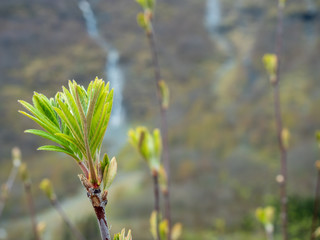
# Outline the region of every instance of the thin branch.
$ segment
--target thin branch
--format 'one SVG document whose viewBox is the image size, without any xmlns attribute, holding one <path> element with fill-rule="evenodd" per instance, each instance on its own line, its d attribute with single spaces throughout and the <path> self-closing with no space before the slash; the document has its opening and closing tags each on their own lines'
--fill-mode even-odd
<svg viewBox="0 0 320 240">
<path fill-rule="evenodd" d="M 152 59 L 153 63 L 154 75 L 157 91 L 158 100 L 160 108 L 161 131 L 163 147 L 163 161 L 167 176 L 168 188 L 166 194 L 164 194 L 165 206 L 165 217 L 168 221 L 168 240 L 171 240 L 171 222 L 170 199 L 170 160 L 169 156 L 168 135 L 167 110 L 163 105 L 161 95 L 160 82 L 162 79 L 161 75 L 161 71 L 158 59 L 158 54 L 156 44 L 155 36 L 152 24 L 151 22 L 151 30 L 147 32 L 147 37 L 151 52 L 152 52 Z"/>
<path fill-rule="evenodd" d="M 320 203 L 320 171 L 318 168 L 317 173 L 317 180 L 316 184 L 315 197 L 314 206 L 312 222 L 311 227 L 311 231 L 310 240 L 312 240 L 316 239 L 315 233 L 318 222 L 319 207 Z"/>
<path fill-rule="evenodd" d="M 33 198 L 32 195 L 31 186 L 31 182 L 29 181 L 24 181 L 24 186 L 27 197 L 28 206 L 32 223 L 32 227 L 34 234 L 35 240 L 39 240 L 41 239 L 39 235 L 39 233 L 37 227 L 36 215 Z"/>
<path fill-rule="evenodd" d="M 82 234 L 70 220 L 66 214 L 63 210 L 59 202 L 55 197 L 54 199 L 50 199 L 50 201 L 52 205 L 57 211 L 60 215 L 64 221 L 70 229 L 75 237 L 79 240 L 86 240 L 84 236 Z"/>
<path fill-rule="evenodd" d="M 159 188 L 158 173 L 155 171 L 153 171 L 154 190 L 154 198 L 155 202 L 154 209 L 156 212 L 156 228 L 157 240 L 160 240 L 159 224 L 160 222 L 160 203 Z"/>
<path fill-rule="evenodd" d="M 18 172 L 20 165 L 20 158 L 18 163 L 18 161 L 17 161 L 13 163 L 13 167 L 10 173 L 6 183 L 2 185 L 2 193 L 0 199 L 0 217 L 1 217 L 4 207 L 12 188 L 14 181 L 15 180 L 18 173 Z"/>
<path fill-rule="evenodd" d="M 282 51 L 283 31 L 283 10 L 284 6 L 279 3 L 278 8 L 278 17 L 276 43 L 276 54 L 278 63 L 277 68 L 275 79 L 273 83 L 274 93 L 274 105 L 275 119 L 277 131 L 277 135 L 279 148 L 281 156 L 281 171 L 282 181 L 280 181 L 281 212 L 282 230 L 283 239 L 288 240 L 287 223 L 287 191 L 286 187 L 287 183 L 287 151 L 282 138 L 283 124 L 281 110 L 279 85 L 280 79 L 281 55 Z"/>
<path fill-rule="evenodd" d="M 91 203 L 96 215 L 99 226 L 100 231 L 102 240 L 111 240 L 109 229 L 106 217 L 105 209 L 107 202 L 107 191 L 101 192 L 100 188 L 92 186 L 92 185 L 84 175 L 80 174 L 79 177 L 82 184 L 86 189 L 87 191 L 87 195 Z"/>
</svg>

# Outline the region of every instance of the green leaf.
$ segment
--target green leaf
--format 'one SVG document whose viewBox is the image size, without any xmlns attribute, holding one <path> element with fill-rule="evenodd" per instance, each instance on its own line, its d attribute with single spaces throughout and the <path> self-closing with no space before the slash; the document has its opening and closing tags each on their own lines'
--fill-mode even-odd
<svg viewBox="0 0 320 240">
<path fill-rule="evenodd" d="M 154 147 L 154 151 L 155 155 L 159 157 L 160 158 L 162 151 L 162 141 L 161 134 L 159 129 L 154 129 L 153 134 Z"/>
<path fill-rule="evenodd" d="M 159 227 L 160 238 L 161 240 L 165 240 L 167 239 L 168 231 L 168 220 L 164 220 L 160 222 Z"/>
<path fill-rule="evenodd" d="M 83 132 L 77 121 L 75 120 L 73 115 L 71 113 L 66 104 L 59 100 L 58 99 L 59 107 L 61 108 L 54 108 L 55 110 L 63 121 L 67 124 L 68 127 L 71 131 L 74 136 L 79 142 L 83 142 L 84 139 Z"/>
<path fill-rule="evenodd" d="M 71 93 L 64 87 L 63 88 L 63 97 L 65 101 L 68 105 L 68 106 L 71 111 L 73 115 L 77 121 L 81 129 L 83 128 L 82 124 L 79 111 L 75 102 L 75 100 Z"/>
<path fill-rule="evenodd" d="M 151 214 L 150 219 L 150 231 L 152 235 L 154 240 L 157 240 L 157 214 L 159 214 L 155 211 L 154 210 Z"/>
<path fill-rule="evenodd" d="M 160 91 L 161 95 L 161 104 L 164 109 L 168 109 L 169 105 L 170 97 L 170 92 L 168 87 L 165 81 L 164 80 L 160 80 L 158 84 L 159 84 Z"/>
<path fill-rule="evenodd" d="M 95 106 L 97 102 L 99 96 L 101 92 L 102 84 L 102 82 L 101 81 L 99 85 L 98 83 L 96 88 L 93 88 L 89 102 L 88 111 L 86 116 L 88 129 L 87 130 L 88 135 L 89 135 L 91 127 L 91 122 L 94 114 Z"/>
<path fill-rule="evenodd" d="M 108 155 L 105 153 L 101 162 L 101 170 L 103 174 L 105 170 L 109 165 L 110 161 Z"/>
<path fill-rule="evenodd" d="M 182 228 L 183 228 L 181 223 L 177 223 L 172 227 L 171 234 L 171 239 L 173 240 L 177 240 L 181 237 L 182 233 Z"/>
<path fill-rule="evenodd" d="M 59 129 L 54 129 L 52 126 L 41 120 L 36 117 L 33 116 L 23 111 L 20 111 L 18 112 L 28 117 L 37 123 L 46 130 L 51 133 L 54 134 L 54 133 L 59 131 Z"/>
<path fill-rule="evenodd" d="M 55 135 L 60 137 L 67 141 L 68 143 L 69 141 L 69 144 L 75 145 L 81 152 L 84 156 L 86 153 L 85 148 L 82 143 L 77 141 L 72 137 L 68 135 L 61 133 L 56 133 Z"/>
<path fill-rule="evenodd" d="M 59 125 L 59 123 L 55 113 L 49 101 L 44 95 L 34 92 L 33 101 L 35 107 L 44 115 L 54 124 L 58 127 Z"/>
<path fill-rule="evenodd" d="M 105 190 L 109 188 L 113 181 L 116 175 L 117 171 L 117 162 L 115 157 L 113 157 L 109 164 L 107 168 L 105 168 L 103 176 L 103 189 Z"/>
<path fill-rule="evenodd" d="M 60 147 L 52 145 L 44 145 L 46 146 L 42 146 L 37 149 L 38 150 L 52 151 L 56 152 L 60 152 L 65 153 L 69 155 L 75 159 L 75 160 L 80 162 L 80 159 L 76 158 L 78 157 L 76 156 L 72 152 Z"/>
<path fill-rule="evenodd" d="M 37 123 L 40 125 L 39 123 L 40 122 L 42 123 L 41 126 L 45 128 L 48 132 L 54 133 L 59 131 L 59 128 L 50 121 L 50 119 L 30 104 L 24 101 L 20 100 L 18 102 L 22 104 L 29 112 L 33 114 L 32 118 L 31 115 L 24 113 L 26 112 L 20 111 L 19 112 L 29 117 L 33 120 L 38 119 Z"/>
<path fill-rule="evenodd" d="M 62 141 L 53 135 L 49 133 L 45 132 L 41 130 L 33 129 L 32 129 L 25 130 L 25 133 L 30 133 L 35 135 L 40 136 L 47 139 L 57 143 L 61 145 L 65 145 L 65 143 L 66 142 Z"/>
</svg>

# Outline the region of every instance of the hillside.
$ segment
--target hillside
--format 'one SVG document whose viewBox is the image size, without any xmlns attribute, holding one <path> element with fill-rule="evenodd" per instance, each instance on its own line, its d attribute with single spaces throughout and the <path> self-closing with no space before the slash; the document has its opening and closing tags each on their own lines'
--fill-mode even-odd
<svg viewBox="0 0 320 240">
<path fill-rule="evenodd" d="M 158 0 L 155 26 L 161 66 L 171 91 L 171 106 L 168 114 L 171 156 L 173 169 L 173 200 L 175 218 L 191 228 L 210 229 L 217 218 L 226 219 L 227 225 L 232 229 L 243 223 L 256 207 L 267 202 L 271 196 L 276 197 L 278 192 L 274 177 L 279 171 L 279 157 L 275 133 L 273 110 L 272 90 L 260 60 L 265 52 L 274 52 L 276 20 L 276 6 L 272 1 L 254 0 L 233 1 L 229 0 L 220 1 L 221 9 L 214 29 L 209 29 L 205 22 L 208 9 L 205 0 Z M 105 78 L 105 53 L 87 33 L 85 22 L 76 0 L 65 1 L 61 0 L 5 0 L 0 2 L 0 109 L 2 113 L 0 120 L 0 162 L 6 167 L 0 168 L 0 181 L 4 180 L 8 167 L 11 148 L 16 145 L 22 148 L 24 155 L 33 169 L 35 181 L 49 174 L 61 189 L 61 193 L 76 192 L 77 179 L 71 179 L 70 189 L 66 189 L 61 176 L 67 177 L 73 166 L 71 162 L 54 170 L 40 171 L 37 167 L 51 164 L 56 155 L 46 158 L 35 151 L 41 140 L 22 132 L 33 126 L 32 122 L 19 115 L 17 99 L 31 100 L 33 90 L 50 95 L 61 89 L 61 85 L 66 85 L 69 78 L 85 84 L 96 76 Z M 282 60 L 281 99 L 285 126 L 290 129 L 292 137 L 291 147 L 289 151 L 289 194 L 307 197 L 313 195 L 314 177 L 314 162 L 319 155 L 314 136 L 320 124 L 320 113 L 317 109 L 320 103 L 319 61 L 320 43 L 320 2 L 293 0 L 289 3 L 285 13 L 284 54 Z M 144 34 L 135 21 L 139 7 L 134 1 L 92 0 L 91 4 L 102 36 L 117 49 L 120 55 L 120 65 L 124 72 L 123 104 L 129 127 L 147 123 L 150 127 L 158 126 L 158 112 L 149 50 Z M 129 146 L 125 145 L 120 154 L 124 171 L 140 168 L 139 158 Z M 143 210 L 148 198 L 148 184 L 147 179 L 135 200 L 135 206 L 146 219 L 150 211 Z M 122 211 L 121 218 L 130 213 L 131 203 L 123 200 L 120 204 L 129 211 Z M 18 190 L 14 197 L 20 197 Z M 45 208 L 42 202 L 38 208 Z"/>
</svg>

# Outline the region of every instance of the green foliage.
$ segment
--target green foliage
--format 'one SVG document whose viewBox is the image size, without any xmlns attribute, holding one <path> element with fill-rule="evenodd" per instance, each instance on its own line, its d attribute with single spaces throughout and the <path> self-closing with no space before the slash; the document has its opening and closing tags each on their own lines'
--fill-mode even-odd
<svg viewBox="0 0 320 240">
<path fill-rule="evenodd" d="M 60 145 L 62 147 L 52 146 L 43 146 L 38 149 L 43 150 L 63 152 L 71 156 L 77 161 L 81 161 L 84 156 L 89 160 L 91 153 L 94 161 L 99 153 L 104 134 L 106 130 L 110 116 L 112 106 L 113 90 L 109 91 L 109 84 L 105 85 L 101 79 L 97 79 L 89 84 L 87 91 L 81 86 L 74 81 L 69 81 L 69 90 L 63 87 L 63 92 L 59 92 L 55 97 L 49 99 L 42 94 L 34 93 L 33 99 L 33 106 L 25 101 L 19 101 L 32 115 L 20 110 L 20 112 L 38 123 L 45 131 L 33 129 L 26 130 L 26 132 L 34 134 L 50 140 Z M 85 149 L 88 142 L 91 149 Z"/>
<path fill-rule="evenodd" d="M 288 149 L 290 145 L 290 138 L 291 136 L 290 132 L 287 128 L 283 128 L 281 132 L 281 136 L 283 145 L 286 149 Z"/>
<path fill-rule="evenodd" d="M 258 221 L 264 225 L 271 224 L 273 223 L 275 215 L 275 208 L 271 206 L 268 206 L 264 208 L 257 208 L 255 213 L 258 220 Z"/>
<path fill-rule="evenodd" d="M 286 4 L 287 0 L 279 0 L 279 4 L 280 8 L 284 8 Z"/>
<path fill-rule="evenodd" d="M 145 10 L 153 10 L 156 2 L 155 0 L 136 0 L 137 3 Z"/>
<path fill-rule="evenodd" d="M 42 180 L 39 186 L 40 188 L 50 200 L 54 200 L 56 197 L 51 181 L 48 179 L 46 178 Z"/>
<path fill-rule="evenodd" d="M 290 239 L 305 239 L 306 233 L 310 233 L 310 228 L 313 214 L 314 206 L 314 198 L 306 198 L 298 196 L 288 196 L 288 219 L 290 219 L 290 223 L 288 226 L 288 231 Z M 280 206 L 279 202 L 275 199 L 273 204 L 276 210 L 276 215 L 279 216 L 280 214 Z M 281 218 L 277 217 L 277 226 L 279 223 L 280 219 Z"/>
<path fill-rule="evenodd" d="M 159 179 L 159 185 L 163 193 L 166 193 L 168 189 L 168 184 L 167 175 L 165 170 L 163 166 L 164 165 L 161 165 L 158 173 Z"/>
<path fill-rule="evenodd" d="M 129 139 L 131 143 L 138 151 L 144 159 L 145 159 L 149 166 L 152 171 L 154 170 L 158 172 L 160 168 L 160 162 L 162 150 L 162 140 L 161 135 L 159 129 L 155 129 L 152 134 L 149 132 L 147 128 L 143 127 L 137 127 L 135 130 L 131 129 L 128 134 L 129 135 Z"/>
<path fill-rule="evenodd" d="M 262 61 L 263 59 L 264 66 L 266 70 L 269 75 L 270 80 L 273 84 L 276 80 L 276 74 L 278 66 L 278 60 L 276 55 L 274 54 L 264 54 Z"/>
<path fill-rule="evenodd" d="M 160 80 L 158 84 L 159 84 L 159 86 L 161 94 L 161 98 L 162 102 L 161 101 L 162 106 L 164 109 L 168 109 L 169 105 L 170 97 L 170 92 L 168 86 L 164 80 Z"/>
<path fill-rule="evenodd" d="M 47 145 L 39 147 L 38 150 L 45 150 L 66 153 L 75 159 L 81 166 L 86 176 L 94 184 L 100 185 L 103 178 L 104 182 L 104 189 L 108 188 L 115 177 L 117 166 L 115 158 L 110 162 L 106 154 L 100 164 L 99 161 L 101 145 L 107 128 L 112 108 L 113 90 L 109 91 L 109 83 L 107 84 L 101 79 L 97 78 L 89 83 L 87 90 L 82 86 L 78 85 L 75 81 L 69 81 L 69 89 L 63 87 L 63 91 L 56 94 L 54 98 L 49 99 L 42 94 L 34 93 L 32 105 L 24 101 L 19 101 L 31 114 L 21 111 L 20 112 L 33 120 L 45 130 L 31 129 L 24 131 L 50 140 L 59 145 Z M 90 174 L 85 170 L 88 165 Z M 97 173 L 101 173 L 98 178 Z"/>
<path fill-rule="evenodd" d="M 115 234 L 114 236 L 114 240 L 132 240 L 131 230 L 128 231 L 127 236 L 125 234 L 125 229 L 123 228 L 120 233 Z"/>
<path fill-rule="evenodd" d="M 161 216 L 159 217 L 157 212 L 155 211 L 154 210 L 151 214 L 150 219 L 150 231 L 152 235 L 153 239 L 157 240 L 157 229 L 156 231 L 157 223 L 157 218 L 161 219 Z M 168 230 L 169 225 L 168 224 L 168 220 L 166 219 L 162 219 L 159 224 L 159 228 L 160 240 L 167 240 Z M 177 223 L 172 227 L 171 232 L 171 239 L 173 240 L 177 240 L 181 237 L 182 233 L 182 225 L 181 223 Z"/>
<path fill-rule="evenodd" d="M 117 171 L 117 163 L 115 157 L 113 157 L 110 162 L 111 163 L 108 163 L 104 169 L 103 176 L 103 189 L 108 189 L 112 183 L 116 175 Z"/>
<path fill-rule="evenodd" d="M 151 22 L 147 19 L 145 14 L 141 12 L 142 13 L 138 13 L 137 18 L 137 22 L 139 26 L 147 32 L 149 32 L 150 31 L 152 27 L 151 26 Z"/>
</svg>

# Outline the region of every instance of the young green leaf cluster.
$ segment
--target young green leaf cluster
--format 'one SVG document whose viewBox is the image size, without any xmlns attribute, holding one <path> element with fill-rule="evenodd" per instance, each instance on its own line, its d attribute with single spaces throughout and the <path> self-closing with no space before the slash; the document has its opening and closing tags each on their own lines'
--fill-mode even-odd
<svg viewBox="0 0 320 240">
<path fill-rule="evenodd" d="M 128 231 L 127 236 L 125 234 L 125 229 L 123 228 L 120 233 L 115 234 L 114 236 L 114 240 L 132 240 L 131 230 Z"/>
<path fill-rule="evenodd" d="M 33 105 L 23 101 L 19 101 L 30 113 L 30 114 L 23 111 L 19 111 L 33 120 L 45 130 L 31 129 L 25 131 L 42 137 L 50 140 L 61 146 L 51 145 L 41 146 L 38 150 L 46 150 L 66 153 L 76 160 L 79 164 L 87 179 L 95 186 L 99 186 L 103 178 L 109 181 L 114 178 L 116 170 L 116 165 L 115 160 L 110 162 L 106 156 L 101 163 L 99 159 L 102 141 L 106 131 L 112 108 L 113 94 L 113 90 L 109 91 L 109 83 L 107 84 L 101 79 L 97 78 L 89 83 L 87 90 L 82 86 L 78 85 L 75 81 L 69 81 L 69 89 L 63 87 L 63 91 L 57 93 L 55 97 L 48 99 L 45 95 L 34 92 L 33 100 Z M 112 174 L 109 176 L 105 176 L 105 172 Z M 108 184 L 104 184 L 104 186 L 110 185 L 110 181 Z"/>
<path fill-rule="evenodd" d="M 145 10 L 153 10 L 156 2 L 155 0 L 136 0 L 137 3 Z"/>
<path fill-rule="evenodd" d="M 159 224 L 159 228 L 160 240 L 167 240 L 168 233 L 169 227 L 167 218 L 163 220 L 161 220 Z M 157 240 L 157 229 L 156 231 L 157 225 L 157 219 L 158 215 L 156 211 L 153 211 L 150 217 L 150 231 L 153 237 L 153 239 Z M 182 224 L 180 223 L 176 223 L 172 228 L 171 235 L 171 239 L 173 240 L 177 240 L 181 237 L 182 231 Z"/>
<path fill-rule="evenodd" d="M 278 60 L 277 55 L 268 53 L 269 54 L 265 54 L 262 59 L 264 66 L 269 76 L 270 82 L 274 84 L 277 80 L 276 77 L 278 66 Z"/>
<path fill-rule="evenodd" d="M 137 22 L 140 27 L 146 31 L 146 33 L 150 33 L 152 30 L 152 26 L 151 21 L 153 16 L 153 12 L 155 5 L 155 0 L 136 0 L 138 4 L 142 7 L 143 11 L 143 12 L 138 13 L 137 18 Z"/>
<path fill-rule="evenodd" d="M 51 200 L 55 200 L 56 199 L 56 195 L 53 188 L 51 181 L 48 179 L 46 178 L 42 180 L 39 186 L 40 188 L 48 198 L 49 199 Z"/>
<path fill-rule="evenodd" d="M 131 143 L 138 151 L 148 164 L 151 170 L 152 171 L 159 172 L 160 168 L 160 164 L 162 148 L 162 142 L 161 135 L 159 129 L 155 129 L 152 134 L 149 132 L 147 128 L 143 127 L 138 127 L 134 130 L 135 129 L 131 129 L 129 132 L 129 138 Z"/>
<path fill-rule="evenodd" d="M 257 219 L 260 223 L 264 225 L 271 224 L 273 223 L 275 215 L 275 211 L 274 207 L 268 206 L 264 208 L 258 207 L 256 210 L 255 214 Z"/>
</svg>

